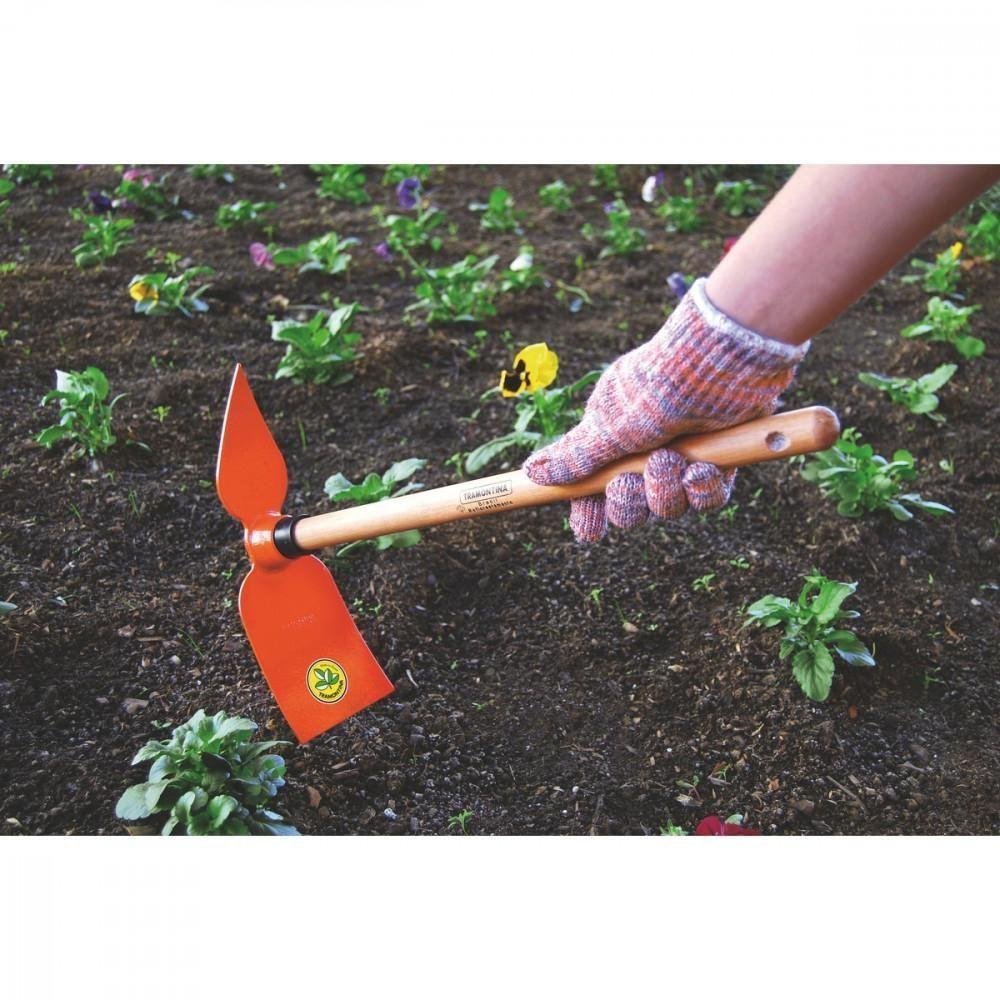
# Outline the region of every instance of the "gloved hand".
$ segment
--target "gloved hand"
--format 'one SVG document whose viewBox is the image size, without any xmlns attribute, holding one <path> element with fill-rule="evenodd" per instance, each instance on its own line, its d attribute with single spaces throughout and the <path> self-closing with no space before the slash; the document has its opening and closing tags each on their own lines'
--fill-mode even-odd
<svg viewBox="0 0 1000 1000">
<path fill-rule="evenodd" d="M 523 467 L 530 480 L 543 485 L 572 484 L 620 457 L 654 449 L 681 435 L 724 428 L 773 413 L 781 392 L 791 383 L 796 366 L 808 349 L 808 343 L 797 347 L 766 338 L 732 320 L 707 299 L 704 277 L 694 284 L 653 339 L 616 360 L 597 381 L 579 424 L 554 443 L 529 456 Z M 660 518 L 678 517 L 689 508 L 702 512 L 720 507 L 729 499 L 736 470 L 725 472 L 707 462 L 687 463 L 678 452 L 659 447 L 649 459 L 644 474 L 625 473 L 610 481 L 604 495 L 571 501 L 570 525 L 578 541 L 596 541 L 606 533 L 608 523 L 625 528 L 639 526 L 651 515 Z"/>
</svg>

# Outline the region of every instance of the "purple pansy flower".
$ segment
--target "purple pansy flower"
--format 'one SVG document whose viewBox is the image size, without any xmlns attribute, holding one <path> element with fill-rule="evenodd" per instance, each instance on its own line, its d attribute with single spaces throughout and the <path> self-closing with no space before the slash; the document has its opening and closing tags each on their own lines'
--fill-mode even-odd
<svg viewBox="0 0 1000 1000">
<path fill-rule="evenodd" d="M 684 275 L 679 272 L 674 272 L 667 277 L 666 281 L 667 285 L 671 292 L 678 298 L 682 298 L 688 290 L 688 284 Z"/>
<path fill-rule="evenodd" d="M 376 245 L 374 249 L 375 254 L 385 261 L 390 263 L 394 258 L 394 257 L 389 248 L 387 242 L 383 241 Z"/>
<path fill-rule="evenodd" d="M 405 178 L 397 185 L 396 192 L 397 200 L 400 207 L 407 210 L 412 209 L 419 203 L 421 191 L 421 183 L 418 177 L 413 176 Z"/>
<path fill-rule="evenodd" d="M 618 205 L 617 201 L 612 201 L 607 203 L 603 206 L 603 210 L 606 215 L 609 215 L 618 210 Z"/>
<path fill-rule="evenodd" d="M 114 207 L 114 203 L 110 197 L 103 193 L 98 191 L 91 191 L 88 197 L 93 210 L 98 213 L 106 213 L 112 211 Z"/>
<path fill-rule="evenodd" d="M 275 270 L 275 265 L 272 256 L 265 244 L 258 242 L 250 243 L 248 250 L 253 264 L 257 267 L 262 267 L 267 270 Z"/>
</svg>

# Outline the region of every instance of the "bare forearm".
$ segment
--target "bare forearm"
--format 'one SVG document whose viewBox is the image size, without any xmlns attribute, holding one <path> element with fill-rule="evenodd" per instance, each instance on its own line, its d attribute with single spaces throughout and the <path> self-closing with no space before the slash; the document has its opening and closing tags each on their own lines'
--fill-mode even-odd
<svg viewBox="0 0 1000 1000">
<path fill-rule="evenodd" d="M 877 282 L 895 264 L 965 204 L 1000 178 L 1000 168 L 994 165 L 801 166 L 709 277 L 706 289 L 711 302 L 741 324 L 772 338 L 789 344 L 801 344 L 819 332 Z"/>
</svg>

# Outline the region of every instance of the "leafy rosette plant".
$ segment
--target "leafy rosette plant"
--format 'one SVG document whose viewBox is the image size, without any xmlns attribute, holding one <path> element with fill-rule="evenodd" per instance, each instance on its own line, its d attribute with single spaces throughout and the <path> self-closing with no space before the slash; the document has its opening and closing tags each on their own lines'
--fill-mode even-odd
<svg viewBox="0 0 1000 1000">
<path fill-rule="evenodd" d="M 395 462 L 382 474 L 370 473 L 359 483 L 353 483 L 341 473 L 330 476 L 325 483 L 325 491 L 332 502 L 362 505 L 405 495 L 423 488 L 423 484 L 412 480 L 413 476 L 428 464 L 426 459 L 410 458 Z M 337 550 L 337 557 L 343 557 L 366 545 L 373 545 L 378 552 L 393 548 L 407 548 L 418 544 L 421 538 L 420 530 L 411 529 L 378 536 L 373 539 L 360 540 L 346 544 Z"/>
<path fill-rule="evenodd" d="M 425 268 L 408 255 L 408 259 L 421 279 L 414 290 L 416 301 L 407 307 L 407 311 L 425 311 L 427 323 L 446 322 L 479 322 L 496 314 L 495 297 L 498 289 L 487 279 L 498 258 L 495 254 L 480 260 L 471 254 L 462 260 L 448 266 L 436 268 Z"/>
<path fill-rule="evenodd" d="M 832 652 L 851 666 L 875 666 L 874 657 L 852 631 L 837 627 L 840 621 L 859 617 L 859 612 L 842 610 L 842 603 L 856 591 L 857 584 L 835 581 L 816 573 L 806 576 L 806 583 L 796 600 L 768 594 L 747 608 L 747 625 L 756 624 L 766 628 L 781 626 L 784 631 L 778 654 L 781 661 L 791 657 L 792 670 L 804 693 L 813 701 L 826 701 L 830 691 L 835 668 Z"/>
<path fill-rule="evenodd" d="M 83 223 L 85 227 L 80 245 L 73 247 L 74 263 L 81 268 L 101 263 L 117 255 L 120 250 L 133 242 L 128 233 L 134 225 L 134 220 L 130 218 L 112 218 L 107 215 L 87 215 L 79 209 L 73 209 L 70 214 L 75 221 Z"/>
<path fill-rule="evenodd" d="M 543 447 L 563 434 L 581 418 L 582 408 L 577 402 L 577 396 L 600 377 L 600 371 L 591 371 L 572 384 L 554 389 L 549 388 L 556 378 L 558 371 L 558 356 L 542 342 L 525 347 L 515 356 L 512 370 L 501 372 L 499 386 L 482 394 L 484 400 L 498 394 L 505 398 L 517 397 L 513 430 L 477 447 L 465 457 L 465 470 L 473 475 L 511 447 L 535 449 Z"/>
<path fill-rule="evenodd" d="M 945 417 L 936 412 L 940 401 L 935 392 L 948 382 L 957 369 L 956 364 L 944 364 L 931 372 L 916 378 L 882 376 L 872 372 L 861 372 L 858 377 L 862 383 L 886 393 L 893 402 L 903 405 L 913 414 L 921 414 L 938 423 L 945 423 Z"/>
<path fill-rule="evenodd" d="M 354 377 L 350 369 L 359 356 L 355 348 L 362 338 L 361 334 L 353 329 L 353 320 L 360 307 L 358 302 L 343 304 L 337 299 L 336 306 L 329 314 L 319 309 L 307 323 L 295 319 L 272 322 L 272 339 L 288 346 L 274 378 L 291 378 L 296 381 L 307 381 L 317 384 L 341 385 Z"/>
<path fill-rule="evenodd" d="M 298 267 L 300 273 L 316 271 L 335 276 L 346 271 L 352 259 L 351 253 L 346 252 L 348 248 L 359 243 L 359 239 L 352 237 L 342 238 L 335 232 L 330 232 L 322 236 L 308 241 L 296 247 L 271 249 L 273 263 L 279 266 L 289 266 Z"/>
<path fill-rule="evenodd" d="M 987 261 L 994 261 L 1000 258 L 1000 215 L 992 211 L 986 211 L 982 217 L 967 230 L 967 243 L 971 252 Z"/>
<path fill-rule="evenodd" d="M 99 369 L 90 365 L 81 372 L 56 370 L 56 389 L 45 394 L 40 405 L 44 406 L 53 401 L 59 402 L 59 422 L 42 430 L 36 437 L 36 441 L 49 449 L 61 440 L 72 444 L 71 454 L 92 456 L 109 449 L 117 440 L 110 426 L 112 409 L 124 394 L 117 395 L 110 403 L 106 403 L 110 391 L 107 376 Z"/>
<path fill-rule="evenodd" d="M 544 207 L 549 208 L 558 214 L 566 213 L 572 209 L 571 197 L 575 189 L 560 178 L 539 188 L 538 193 L 539 202 Z"/>
<path fill-rule="evenodd" d="M 277 206 L 275 202 L 253 202 L 246 200 L 239 200 L 231 204 L 223 204 L 218 207 L 215 218 L 216 225 L 227 230 L 235 226 L 258 221 Z"/>
<path fill-rule="evenodd" d="M 516 210 L 513 196 L 504 188 L 497 187 L 492 189 L 485 203 L 474 202 L 469 206 L 471 210 L 483 212 L 480 224 L 483 229 L 494 232 L 507 232 L 518 231 L 524 217 L 524 213 Z"/>
<path fill-rule="evenodd" d="M 162 820 L 161 835 L 297 835 L 298 831 L 278 813 L 266 808 L 284 782 L 286 767 L 282 756 L 269 752 L 288 741 L 252 741 L 257 725 L 252 720 L 219 712 L 212 716 L 199 709 L 188 721 L 174 729 L 170 741 L 150 740 L 133 758 L 132 765 L 152 761 L 147 781 L 129 787 L 117 802 L 116 815 L 125 821 Z"/>
<path fill-rule="evenodd" d="M 190 267 L 178 274 L 159 272 L 134 276 L 128 285 L 129 295 L 134 301 L 134 311 L 139 314 L 151 316 L 165 315 L 176 311 L 190 318 L 196 313 L 207 312 L 209 307 L 202 297 L 212 284 L 208 283 L 192 288 L 197 279 L 214 274 L 214 270 L 209 266 Z"/>
<path fill-rule="evenodd" d="M 714 196 L 720 203 L 724 211 L 732 217 L 738 217 L 759 211 L 763 204 L 763 200 L 760 196 L 765 189 L 751 180 L 745 179 L 736 181 L 719 181 L 714 190 Z"/>
<path fill-rule="evenodd" d="M 384 243 L 390 251 L 401 254 L 425 248 L 436 251 L 442 247 L 442 238 L 433 231 L 444 224 L 445 216 L 438 208 L 429 205 L 423 207 L 413 216 L 394 214 L 385 215 L 381 207 L 377 205 L 373 210 L 373 214 L 386 231 Z"/>
<path fill-rule="evenodd" d="M 809 457 L 802 466 L 801 473 L 805 480 L 818 484 L 823 495 L 837 500 L 837 512 L 844 516 L 854 518 L 876 510 L 889 510 L 897 520 L 908 521 L 914 517 L 910 507 L 937 516 L 955 513 L 951 508 L 939 503 L 925 500 L 918 493 L 903 493 L 903 484 L 917 479 L 915 460 L 911 453 L 903 449 L 897 450 L 890 461 L 875 453 L 871 445 L 860 443 L 860 433 L 854 428 L 846 428 L 834 446 Z"/>
<path fill-rule="evenodd" d="M 359 165 L 347 164 L 314 164 L 310 167 L 319 177 L 317 196 L 357 205 L 369 202 L 370 197 L 365 189 L 366 180 L 363 168 Z"/>
<path fill-rule="evenodd" d="M 919 273 L 906 275 L 901 279 L 905 283 L 921 282 L 924 290 L 929 293 L 950 294 L 957 290 L 961 270 L 960 257 L 963 247 L 962 242 L 956 242 L 947 249 L 936 255 L 935 260 L 930 262 L 915 258 L 910 261 L 911 267 Z"/>
<path fill-rule="evenodd" d="M 985 344 L 983 340 L 966 332 L 972 315 L 982 307 L 978 305 L 959 306 L 948 300 L 936 296 L 928 300 L 926 314 L 920 322 L 905 327 L 901 332 L 902 337 L 908 339 L 926 339 L 931 342 L 949 343 L 963 358 L 972 359 L 981 356 L 985 351 Z"/>
</svg>

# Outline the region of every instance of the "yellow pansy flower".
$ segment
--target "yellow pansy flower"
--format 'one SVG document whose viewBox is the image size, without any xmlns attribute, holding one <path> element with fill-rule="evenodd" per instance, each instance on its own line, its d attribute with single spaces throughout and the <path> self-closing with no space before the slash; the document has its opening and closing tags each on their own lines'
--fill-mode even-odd
<svg viewBox="0 0 1000 1000">
<path fill-rule="evenodd" d="M 151 298 L 155 303 L 159 297 L 157 289 L 153 286 L 141 281 L 136 281 L 129 285 L 129 294 L 137 303 Z"/>
<path fill-rule="evenodd" d="M 510 398 L 524 392 L 533 392 L 546 387 L 555 380 L 558 370 L 558 355 L 549 349 L 545 343 L 537 343 L 525 347 L 515 356 L 513 371 L 503 370 L 500 376 L 500 389 L 502 396 Z"/>
<path fill-rule="evenodd" d="M 957 259 L 961 253 L 963 248 L 963 244 L 959 241 L 954 243 L 950 248 L 950 250 L 953 260 Z"/>
</svg>

